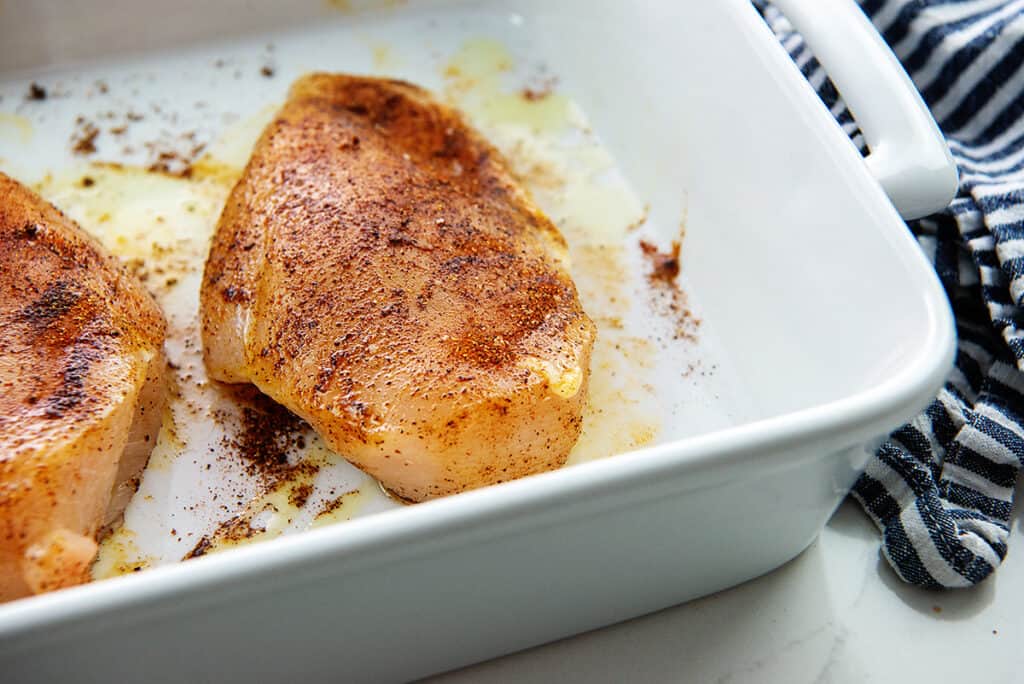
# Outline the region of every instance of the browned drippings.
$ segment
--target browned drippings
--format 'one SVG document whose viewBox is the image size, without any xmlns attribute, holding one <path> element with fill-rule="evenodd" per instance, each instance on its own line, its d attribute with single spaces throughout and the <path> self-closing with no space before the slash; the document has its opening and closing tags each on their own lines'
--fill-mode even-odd
<svg viewBox="0 0 1024 684">
<path fill-rule="evenodd" d="M 657 246 L 645 240 L 640 240 L 640 246 L 650 265 L 649 279 L 653 284 L 657 281 L 674 285 L 680 270 L 680 253 L 681 245 L 679 241 L 672 241 L 671 250 L 667 253 L 660 251 Z"/>
<path fill-rule="evenodd" d="M 701 321 L 690 308 L 687 295 L 679 285 L 678 278 L 681 267 L 680 252 L 682 244 L 678 241 L 672 241 L 670 251 L 664 253 L 655 245 L 642 239 L 639 244 L 643 254 L 648 262 L 647 280 L 651 297 L 651 304 L 656 313 L 667 318 L 673 325 L 672 338 L 678 340 L 696 341 Z"/>
</svg>

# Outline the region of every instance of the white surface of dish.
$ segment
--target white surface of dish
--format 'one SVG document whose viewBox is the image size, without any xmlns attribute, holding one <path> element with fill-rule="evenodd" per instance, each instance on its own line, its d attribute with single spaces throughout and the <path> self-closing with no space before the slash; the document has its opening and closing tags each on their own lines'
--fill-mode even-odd
<svg viewBox="0 0 1024 684">
<path fill-rule="evenodd" d="M 687 217 L 682 272 L 696 298 L 726 383 L 718 412 L 735 426 L 688 422 L 695 412 L 665 423 L 657 446 L 435 502 L 390 511 L 268 542 L 0 607 L 0 665 L 18 679 L 43 679 L 71 666 L 82 681 L 132 678 L 143 665 L 149 678 L 174 680 L 228 669 L 239 681 L 288 675 L 301 662 L 307 677 L 326 677 L 342 668 L 354 678 L 403 679 L 506 653 L 685 601 L 757 576 L 792 558 L 813 541 L 879 438 L 930 401 L 952 361 L 953 334 L 948 304 L 930 267 L 858 154 L 746 1 L 649 3 L 641 14 L 625 3 L 523 2 L 511 4 L 428 2 L 355 14 L 318 3 L 281 8 L 232 2 L 202 5 L 202 25 L 184 22 L 188 2 L 155 29 L 142 3 L 106 8 L 100 19 L 59 3 L 6 3 L 0 10 L 0 54 L 23 70 L 3 77 L 24 95 L 29 80 L 70 74 L 50 64 L 65 59 L 102 59 L 72 71 L 128 78 L 150 64 L 127 89 L 132 99 L 172 65 L 177 77 L 159 87 L 170 108 L 191 102 L 193 90 L 204 86 L 245 114 L 282 99 L 288 75 L 326 67 L 370 72 L 376 59 L 410 48 L 410 56 L 380 68 L 437 87 L 437 64 L 474 37 L 498 41 L 525 65 L 544 63 L 591 123 L 637 197 L 650 206 L 646 228 L 663 245 L 678 237 L 680 218 Z M 54 117 L 29 125 L 34 157 L 0 155 L 6 168 L 24 178 L 65 158 L 80 103 L 54 97 Z M 246 56 L 237 80 L 212 80 L 211 63 L 232 49 Z M 169 126 L 221 128 L 228 122 L 204 104 Z M 278 31 L 201 45 L 218 31 L 258 26 Z M 658 377 L 674 380 L 686 370 L 666 356 L 656 368 Z M 101 19 L 117 14 L 122 33 L 109 36 Z M 264 66 L 275 70 L 269 87 L 259 72 Z M 149 54 L 125 56 L 118 49 L 143 50 Z M 60 648 L 61 661 L 41 656 Z"/>
</svg>

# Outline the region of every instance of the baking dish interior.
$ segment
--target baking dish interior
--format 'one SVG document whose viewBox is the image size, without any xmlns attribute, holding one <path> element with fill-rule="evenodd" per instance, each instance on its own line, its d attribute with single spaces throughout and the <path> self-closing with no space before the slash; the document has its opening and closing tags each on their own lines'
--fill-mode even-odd
<svg viewBox="0 0 1024 684">
<path fill-rule="evenodd" d="M 876 387 L 913 367 L 943 364 L 949 353 L 949 319 L 942 293 L 902 222 L 856 161 L 857 154 L 781 49 L 765 40 L 767 31 L 759 22 L 731 20 L 738 14 L 753 14 L 748 2 L 654 3 L 643 16 L 618 3 L 606 3 L 601 18 L 571 20 L 551 31 L 550 40 L 577 24 L 573 40 L 593 36 L 602 43 L 569 54 L 561 68 L 572 69 L 572 84 L 633 183 L 650 199 L 652 224 L 669 231 L 675 211 L 685 215 L 684 272 L 723 353 L 753 400 L 757 418 L 766 418 L 839 400 Z M 614 24 L 618 31 L 598 30 Z"/>
<path fill-rule="evenodd" d="M 521 53 L 541 56 L 559 80 L 559 89 L 578 102 L 650 211 L 644 233 L 665 244 L 680 237 L 683 228 L 683 273 L 688 293 L 703 322 L 703 336 L 730 375 L 720 391 L 736 396 L 723 411 L 727 419 L 705 421 L 709 429 L 767 418 L 849 397 L 933 357 L 945 323 L 933 281 L 893 210 L 854 161 L 856 154 L 778 48 L 766 49 L 768 35 L 745 0 L 646 3 L 643 12 L 619 2 L 427 2 L 298 3 L 284 11 L 277 3 L 223 3 L 160 8 L 161 22 L 153 22 L 147 3 L 81 4 L 9 2 L 0 29 L 0 58 L 8 72 L 150 50 L 172 50 L 213 39 L 238 40 L 274 28 L 308 33 L 310 42 L 324 41 L 315 24 L 345 25 L 354 40 L 385 34 L 406 45 L 420 35 L 406 26 L 429 20 L 435 31 L 421 35 L 425 48 L 437 52 L 458 35 L 493 37 Z M 664 425 L 659 443 L 702 432 L 702 425 L 680 418 Z M 435 86 L 437 74 L 408 59 L 394 74 Z M 323 68 L 341 68 L 352 45 L 338 44 L 322 48 L 338 56 Z M 658 388 L 671 393 L 671 382 Z"/>
</svg>

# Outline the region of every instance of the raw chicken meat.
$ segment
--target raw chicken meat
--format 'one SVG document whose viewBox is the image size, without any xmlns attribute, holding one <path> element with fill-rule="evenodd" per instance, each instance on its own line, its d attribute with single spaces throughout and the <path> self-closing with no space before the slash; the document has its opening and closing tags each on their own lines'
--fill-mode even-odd
<svg viewBox="0 0 1024 684">
<path fill-rule="evenodd" d="M 264 132 L 221 217 L 206 267 L 201 295 L 205 363 L 215 380 L 252 384 L 309 422 L 331 447 L 401 497 L 417 502 L 560 467 L 579 436 L 596 327 L 583 311 L 568 270 L 566 243 L 558 231 L 514 180 L 500 155 L 454 111 L 420 88 L 400 81 L 314 73 L 295 82 L 285 106 Z"/>
</svg>

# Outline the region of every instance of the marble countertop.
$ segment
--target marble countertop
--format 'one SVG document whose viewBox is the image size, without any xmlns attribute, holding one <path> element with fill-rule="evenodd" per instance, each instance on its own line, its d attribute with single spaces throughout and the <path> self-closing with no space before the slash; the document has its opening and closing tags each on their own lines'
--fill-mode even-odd
<svg viewBox="0 0 1024 684">
<path fill-rule="evenodd" d="M 817 541 L 799 557 L 766 576 L 720 593 L 644 617 L 433 678 L 435 684 L 523 681 L 650 682 L 781 682 L 796 684 L 816 682 L 1019 681 L 1024 677 L 1024 537 L 1024 506 L 1016 506 L 1007 560 L 994 576 L 974 589 L 941 592 L 922 590 L 902 584 L 879 553 L 879 533 L 856 505 L 848 501 L 841 506 Z M 1017 490 L 1017 504 L 1024 500 L 1024 483 Z"/>
</svg>

